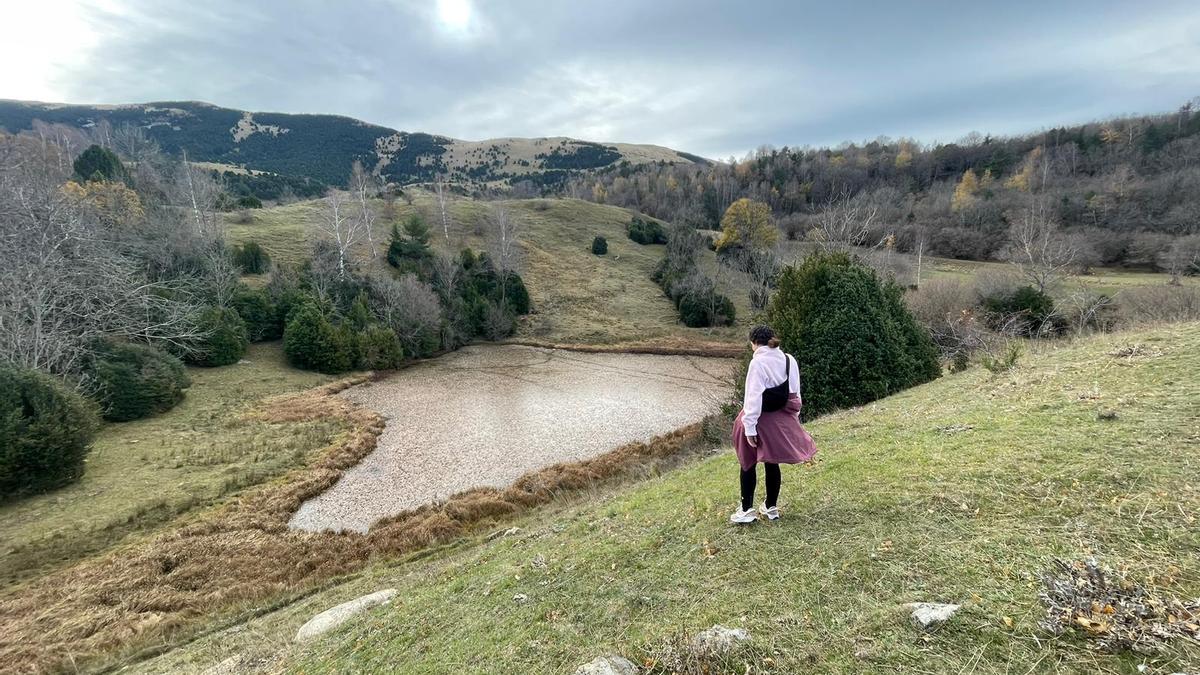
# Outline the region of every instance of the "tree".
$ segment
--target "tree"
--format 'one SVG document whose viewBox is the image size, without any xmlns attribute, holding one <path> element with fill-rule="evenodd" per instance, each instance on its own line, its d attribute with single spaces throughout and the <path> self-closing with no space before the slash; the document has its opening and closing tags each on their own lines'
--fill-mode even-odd
<svg viewBox="0 0 1200 675">
<path fill-rule="evenodd" d="M 365 233 L 364 224 L 360 216 L 351 212 L 347 207 L 344 194 L 332 189 L 321 202 L 321 212 L 316 227 L 326 240 L 332 243 L 337 254 L 338 280 L 345 282 L 353 265 L 352 255 Z"/>
<path fill-rule="evenodd" d="M 422 357 L 432 353 L 438 348 L 442 316 L 442 309 L 437 293 L 413 274 L 404 274 L 397 278 L 380 275 L 371 275 L 367 281 L 368 293 L 376 315 L 381 323 L 395 332 L 406 354 Z"/>
<path fill-rule="evenodd" d="M 49 141 L 0 134 L 0 361 L 66 376 L 77 375 L 86 363 L 97 338 L 112 337 L 154 344 L 165 344 L 187 351 L 203 333 L 196 321 L 201 305 L 194 276 L 157 268 L 152 255 L 162 241 L 178 242 L 179 237 L 159 236 L 159 232 L 177 233 L 171 210 L 147 208 L 145 220 L 137 223 L 110 222 L 69 188 L 72 167 L 64 149 Z"/>
<path fill-rule="evenodd" d="M 449 188 L 446 184 L 443 174 L 439 173 L 435 178 L 433 185 L 437 202 L 439 208 L 441 223 L 443 227 L 446 244 L 449 244 L 449 235 L 448 233 L 450 218 L 448 213 L 447 204 Z"/>
<path fill-rule="evenodd" d="M 816 217 L 818 228 L 814 237 L 822 249 L 829 251 L 838 250 L 846 250 L 863 245 L 879 214 L 879 204 L 866 196 L 853 197 L 844 192 L 838 195 L 830 197 Z"/>
<path fill-rule="evenodd" d="M 378 258 L 378 251 L 373 239 L 373 230 L 375 219 L 375 215 L 369 201 L 374 183 L 372 176 L 366 171 L 360 160 L 354 160 L 349 184 L 351 192 L 358 203 L 359 209 L 358 215 L 368 243 L 373 261 Z"/>
<path fill-rule="evenodd" d="M 520 262 L 519 253 L 520 220 L 514 216 L 509 210 L 502 206 L 493 206 L 488 212 L 486 217 L 489 239 L 489 253 L 498 272 L 519 271 Z"/>
<path fill-rule="evenodd" d="M 430 245 L 430 230 L 428 226 L 419 214 L 414 213 L 404 222 L 403 233 L 398 225 L 393 224 L 387 256 L 388 263 L 401 270 L 413 272 L 422 271 L 433 255 Z"/>
<path fill-rule="evenodd" d="M 349 343 L 354 337 L 347 331 L 341 330 L 333 324 L 315 301 L 309 300 L 297 308 L 289 319 L 284 332 L 284 351 L 289 363 L 298 368 L 332 374 L 344 372 L 353 368 L 357 360 L 356 349 Z"/>
<path fill-rule="evenodd" d="M 1011 222 L 1008 245 L 1003 255 L 1039 292 L 1044 293 L 1069 273 L 1075 264 L 1079 253 L 1077 241 L 1061 233 L 1045 199 L 1037 198 L 1029 200 L 1027 207 L 1008 217 Z"/>
<path fill-rule="evenodd" d="M 796 358 L 805 385 L 804 398 L 806 418 L 872 401 L 935 378 L 940 374 L 936 350 L 926 331 L 919 325 L 902 302 L 903 290 L 893 282 L 880 279 L 872 270 L 852 260 L 846 252 L 815 253 L 798 266 L 789 266 L 782 271 L 767 317 L 781 339 L 782 347 Z"/>
<path fill-rule="evenodd" d="M 735 246 L 755 250 L 769 248 L 777 242 L 778 232 L 772 221 L 770 208 L 766 204 L 746 198 L 741 198 L 728 207 L 721 219 L 722 234 L 716 243 L 718 251 Z"/>
<path fill-rule="evenodd" d="M 591 251 L 594 255 L 605 255 L 608 251 L 608 247 L 606 239 L 602 236 L 597 235 L 592 242 Z"/>
<path fill-rule="evenodd" d="M 91 145 L 74 161 L 73 166 L 76 176 L 85 181 L 124 181 L 128 177 L 125 169 L 117 155 L 106 148 L 96 145 Z"/>
<path fill-rule="evenodd" d="M 1179 238 L 1173 241 L 1169 249 L 1159 255 L 1158 260 L 1160 267 L 1171 275 L 1171 285 L 1180 285 L 1182 276 L 1200 274 L 1200 233 Z"/>
<path fill-rule="evenodd" d="M 974 205 L 980 186 L 978 178 L 972 169 L 967 169 L 963 174 L 955 189 L 952 200 L 952 209 L 956 212 L 961 212 Z"/>
</svg>

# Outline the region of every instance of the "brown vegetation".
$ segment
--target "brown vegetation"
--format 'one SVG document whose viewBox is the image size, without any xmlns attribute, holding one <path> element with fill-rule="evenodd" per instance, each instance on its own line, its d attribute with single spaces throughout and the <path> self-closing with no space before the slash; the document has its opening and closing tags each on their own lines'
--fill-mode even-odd
<svg viewBox="0 0 1200 675">
<path fill-rule="evenodd" d="M 275 398 L 250 414 L 273 424 L 332 418 L 345 422 L 350 430 L 321 452 L 312 463 L 262 487 L 251 490 L 160 535 L 25 584 L 0 602 L 0 672 L 38 672 L 112 665 L 145 649 L 155 652 L 198 631 L 206 620 L 232 616 L 266 600 L 310 590 L 321 581 L 361 569 L 374 557 L 400 554 L 457 538 L 490 521 L 547 502 L 566 492 L 592 486 L 606 479 L 652 469 L 699 446 L 702 424 L 695 424 L 643 443 L 634 443 L 585 462 L 552 466 L 526 475 L 508 489 L 477 489 L 458 494 L 444 503 L 429 505 L 381 522 L 366 535 L 300 532 L 287 528 L 289 518 L 304 501 L 333 485 L 345 471 L 372 451 L 385 423 L 382 417 L 333 395 L 364 378 L 342 380 L 304 393 Z"/>
</svg>

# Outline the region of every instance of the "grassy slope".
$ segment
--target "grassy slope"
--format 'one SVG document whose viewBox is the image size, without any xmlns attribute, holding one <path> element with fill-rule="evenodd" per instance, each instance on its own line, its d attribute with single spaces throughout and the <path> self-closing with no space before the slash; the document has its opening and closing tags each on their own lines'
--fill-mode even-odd
<svg viewBox="0 0 1200 675">
<path fill-rule="evenodd" d="M 239 653 L 252 658 L 281 652 L 289 669 L 306 672 L 562 672 L 611 649 L 639 660 L 665 638 L 718 623 L 748 627 L 754 637 L 753 666 L 771 672 L 1057 672 L 1132 672 L 1140 662 L 1163 674 L 1200 662 L 1200 646 L 1175 643 L 1159 658 L 1100 655 L 1079 638 L 1054 638 L 1039 630 L 1038 576 L 1052 557 L 1096 557 L 1185 598 L 1200 596 L 1200 540 L 1194 514 L 1200 512 L 1200 407 L 1200 329 L 1194 324 L 1097 338 L 1041 350 L 1010 374 L 994 377 L 976 368 L 867 406 L 827 417 L 809 426 L 822 451 L 817 466 L 784 468 L 784 520 L 740 529 L 725 524 L 736 490 L 734 459 L 727 453 L 585 503 L 546 510 L 521 520 L 521 534 L 430 554 L 429 559 L 378 567 L 343 586 L 142 665 L 155 672 L 193 668 Z M 304 651 L 288 641 L 305 618 L 342 600 L 386 587 L 399 588 L 398 599 Z M 916 600 L 962 602 L 966 607 L 950 625 L 925 637 L 910 627 L 896 605 Z M 1148 355 L 1131 358 L 1111 356 L 1113 350 L 1140 341 Z M 1115 422 L 1097 419 L 1100 410 L 1118 412 Z"/>
<path fill-rule="evenodd" d="M 729 340 L 743 331 L 690 329 L 678 323 L 676 311 L 649 276 L 663 254 L 663 246 L 641 246 L 628 239 L 625 228 L 631 217 L 626 210 L 573 199 L 503 201 L 498 203 L 511 211 L 521 224 L 520 237 L 524 254 L 523 276 L 533 299 L 535 313 L 522 323 L 516 337 L 558 343 L 610 344 L 668 337 L 684 341 Z M 307 257 L 320 215 L 318 200 L 254 211 L 252 223 L 238 224 L 231 215 L 227 231 L 232 242 L 258 241 L 278 263 L 299 264 Z M 411 207 L 398 200 L 395 216 L 400 222 L 415 210 L 424 214 L 433 231 L 433 245 L 458 251 L 465 246 L 486 251 L 483 225 L 479 224 L 491 203 L 455 198 L 451 204 L 452 223 L 448 246 L 430 194 L 413 189 L 414 203 Z M 735 302 L 743 323 L 750 319 L 746 293 L 728 283 L 724 286 Z M 373 235 L 381 252 L 386 250 L 392 222 L 379 218 Z M 589 250 L 595 235 L 605 236 L 610 248 L 607 256 L 593 256 Z M 715 255 L 705 250 L 705 263 L 715 269 Z M 372 264 L 387 270 L 383 254 Z"/>
<path fill-rule="evenodd" d="M 105 425 L 96 440 L 81 481 L 51 493 L 0 506 L 0 585 L 100 551 L 132 533 L 149 531 L 182 511 L 208 504 L 223 495 L 268 478 L 300 462 L 308 452 L 327 444 L 335 430 L 331 425 L 314 423 L 274 425 L 242 418 L 239 414 L 264 397 L 313 387 L 333 379 L 327 376 L 295 370 L 285 364 L 278 344 L 251 345 L 243 364 L 213 369 L 189 368 L 193 383 L 182 403 L 170 412 L 140 421 Z"/>
</svg>

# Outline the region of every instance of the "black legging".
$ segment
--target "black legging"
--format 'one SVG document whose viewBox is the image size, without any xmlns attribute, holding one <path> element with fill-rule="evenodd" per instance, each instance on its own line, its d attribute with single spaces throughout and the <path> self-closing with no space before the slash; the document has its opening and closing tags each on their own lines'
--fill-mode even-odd
<svg viewBox="0 0 1200 675">
<path fill-rule="evenodd" d="M 779 465 L 775 463 L 764 463 L 765 469 L 766 497 L 765 503 L 767 508 L 776 507 L 781 485 L 781 473 Z M 741 502 L 743 511 L 753 509 L 754 494 L 757 480 L 756 465 L 749 469 L 740 471 Z"/>
</svg>

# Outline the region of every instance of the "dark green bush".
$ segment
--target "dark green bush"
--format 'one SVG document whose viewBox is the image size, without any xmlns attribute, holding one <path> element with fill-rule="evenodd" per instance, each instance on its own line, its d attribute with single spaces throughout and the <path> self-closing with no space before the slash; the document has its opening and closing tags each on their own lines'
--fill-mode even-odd
<svg viewBox="0 0 1200 675">
<path fill-rule="evenodd" d="M 75 480 L 83 473 L 85 458 L 98 425 L 97 411 L 94 405 L 49 376 L 36 371 L 0 365 L 0 503 L 26 494 L 57 488 Z"/>
<path fill-rule="evenodd" d="M 186 360 L 194 365 L 208 367 L 230 365 L 240 360 L 245 353 L 248 343 L 247 328 L 241 317 L 234 309 L 219 307 L 209 307 L 202 312 L 199 319 L 199 327 L 207 333 L 207 337 L 196 345 L 196 349 L 187 355 Z"/>
<path fill-rule="evenodd" d="M 1066 328 L 1065 319 L 1056 312 L 1053 297 L 1031 286 L 1023 286 L 1013 291 L 983 298 L 982 305 L 988 313 L 988 325 L 994 329 L 1008 328 L 1017 333 L 1033 336 L 1059 333 Z"/>
<path fill-rule="evenodd" d="M 687 293 L 680 296 L 677 304 L 681 319 L 686 326 L 693 327 L 727 326 L 734 324 L 736 317 L 736 311 L 732 302 L 727 296 L 709 290 L 704 292 L 694 293 Z"/>
<path fill-rule="evenodd" d="M 650 220 L 644 220 L 636 215 L 627 226 L 627 233 L 629 238 L 637 243 L 644 245 L 655 244 L 665 244 L 667 240 L 666 234 L 658 222 Z"/>
<path fill-rule="evenodd" d="M 800 266 L 784 268 L 768 312 L 769 323 L 781 338 L 783 348 L 796 358 L 805 382 L 804 397 L 806 418 L 872 401 L 940 376 L 937 352 L 926 331 L 917 323 L 902 301 L 902 289 L 891 281 L 881 280 L 874 272 L 843 253 L 810 255 Z"/>
<path fill-rule="evenodd" d="M 293 310 L 284 332 L 284 350 L 289 363 L 298 368 L 326 373 L 338 373 L 350 370 L 357 362 L 357 349 L 353 335 L 347 328 L 334 326 L 325 312 L 313 301 L 308 301 Z"/>
<path fill-rule="evenodd" d="M 509 272 L 503 275 L 503 295 L 507 305 L 513 314 L 520 316 L 528 314 L 531 309 L 531 300 L 527 289 L 520 275 L 514 272 Z"/>
<path fill-rule="evenodd" d="M 602 236 L 596 236 L 593 241 L 591 249 L 591 252 L 596 255 L 605 255 L 608 251 L 608 247 L 606 239 Z"/>
<path fill-rule="evenodd" d="M 238 198 L 235 203 L 236 207 L 242 209 L 261 209 L 263 206 L 262 202 L 258 197 L 251 195 L 245 195 Z"/>
<path fill-rule="evenodd" d="M 282 332 L 282 328 L 278 319 L 276 307 L 272 303 L 268 292 L 264 289 L 252 289 L 243 285 L 235 291 L 230 304 L 242 319 L 246 327 L 247 337 L 250 342 L 256 342 L 280 339 Z"/>
<path fill-rule="evenodd" d="M 117 422 L 128 421 L 167 411 L 184 399 L 184 391 L 191 383 L 179 358 L 145 345 L 105 341 L 97 345 L 94 355 L 87 369 L 87 374 L 93 381 L 96 387 L 95 399 L 100 405 L 104 419 Z"/>
<path fill-rule="evenodd" d="M 367 370 L 384 370 L 395 369 L 403 363 L 404 353 L 397 335 L 392 329 L 377 324 L 369 327 L 358 335 L 358 349 L 360 360 L 360 367 Z"/>
<path fill-rule="evenodd" d="M 270 269 L 270 256 L 257 242 L 248 242 L 242 246 L 234 247 L 233 252 L 234 261 L 242 270 L 246 274 L 262 274 Z"/>
</svg>

